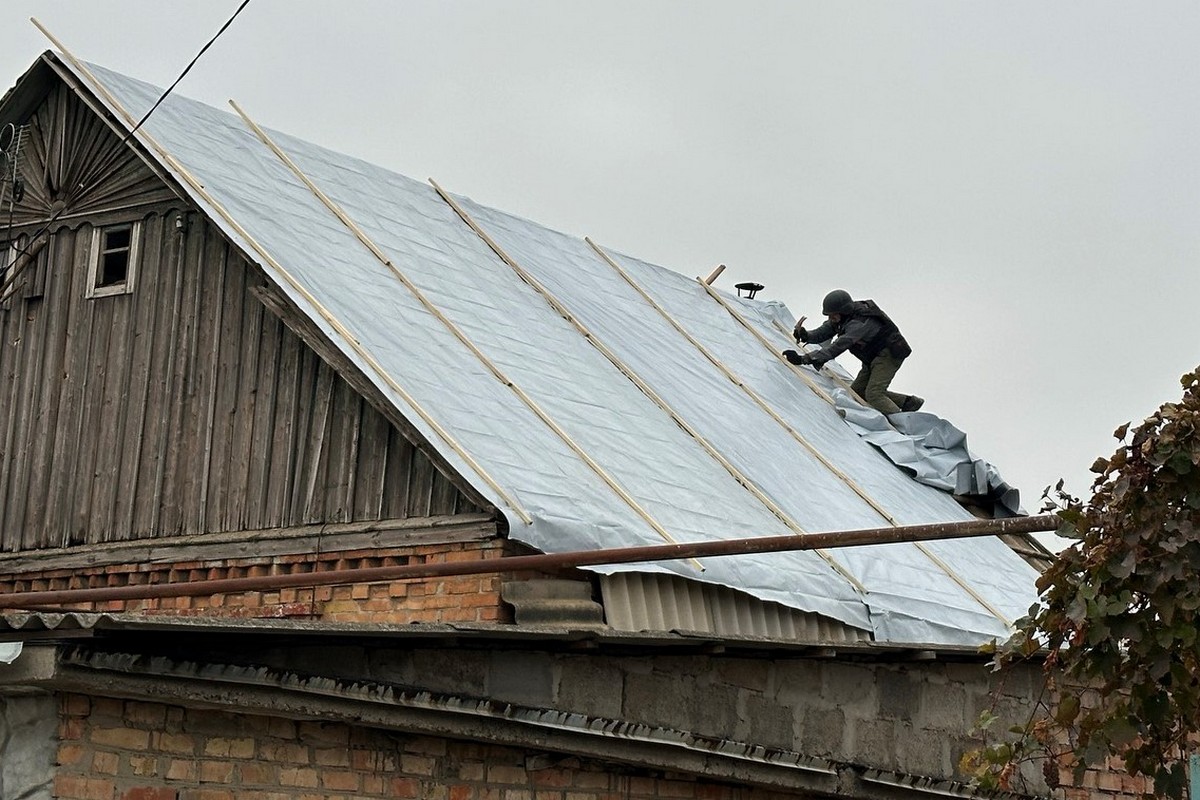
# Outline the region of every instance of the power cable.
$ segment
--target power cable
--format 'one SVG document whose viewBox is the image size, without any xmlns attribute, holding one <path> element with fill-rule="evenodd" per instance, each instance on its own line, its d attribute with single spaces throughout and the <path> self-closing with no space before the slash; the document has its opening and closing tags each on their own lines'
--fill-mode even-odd
<svg viewBox="0 0 1200 800">
<path fill-rule="evenodd" d="M 145 122 L 187 74 L 200 58 L 225 31 L 248 4 L 251 0 L 243 0 L 232 15 L 192 59 L 172 84 L 167 88 L 153 105 L 128 133 L 121 139 L 120 146 L 126 144 L 133 135 Z M 48 230 L 66 209 L 65 205 L 52 214 L 50 218 L 28 240 L 30 247 L 44 233 Z M 9 240 L 9 246 L 14 252 L 14 264 L 16 258 L 27 253 L 27 249 L 16 245 L 11 239 L 12 223 L 10 218 L 5 235 Z M 16 276 L 3 274 L 8 270 L 6 265 L 0 272 L 0 298 L 2 298 Z"/>
<path fill-rule="evenodd" d="M 245 7 L 249 4 L 250 0 L 244 0 L 232 15 L 209 41 L 205 44 L 177 78 L 163 93 L 154 104 L 127 134 L 122 141 L 122 145 L 134 134 L 188 73 L 201 57 L 232 23 Z"/>
</svg>

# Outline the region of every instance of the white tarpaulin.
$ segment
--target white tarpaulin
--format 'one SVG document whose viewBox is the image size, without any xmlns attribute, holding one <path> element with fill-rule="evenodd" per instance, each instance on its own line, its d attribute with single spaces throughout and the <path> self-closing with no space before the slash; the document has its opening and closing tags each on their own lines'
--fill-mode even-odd
<svg viewBox="0 0 1200 800">
<path fill-rule="evenodd" d="M 853 430 L 826 398 L 838 385 L 808 370 L 816 391 L 776 354 L 793 343 L 777 321 L 791 317 L 779 304 L 710 295 L 697 280 L 615 253 L 600 254 L 585 241 L 457 197 L 465 212 L 513 263 L 507 263 L 431 186 L 282 134 L 270 135 L 306 176 L 338 205 L 391 262 L 383 263 L 238 117 L 172 94 L 145 124 L 148 150 L 224 231 L 377 386 L 454 468 L 507 517 L 511 537 L 547 552 L 776 535 L 971 519 L 948 494 L 912 480 Z M 706 559 L 701 572 L 689 561 L 613 568 L 637 571 L 663 570 L 722 585 L 871 631 L 879 641 L 967 644 L 1001 636 L 1035 599 L 1035 571 L 999 540 L 988 538 L 838 549 L 828 553 L 797 552 Z M 90 70 L 127 113 L 139 118 L 161 94 L 156 88 L 94 66 Z M 184 170 L 203 185 L 203 193 L 188 185 Z"/>
</svg>

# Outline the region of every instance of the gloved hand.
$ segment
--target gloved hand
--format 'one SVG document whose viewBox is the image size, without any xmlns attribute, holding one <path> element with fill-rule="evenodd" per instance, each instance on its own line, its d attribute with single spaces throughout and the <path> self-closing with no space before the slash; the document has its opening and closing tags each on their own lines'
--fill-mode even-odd
<svg viewBox="0 0 1200 800">
<path fill-rule="evenodd" d="M 795 340 L 799 343 L 806 343 L 809 337 L 808 333 L 804 327 L 804 323 L 807 318 L 803 316 L 799 318 L 794 327 L 793 334 Z"/>
<path fill-rule="evenodd" d="M 782 354 L 788 362 L 794 365 L 801 365 L 806 363 L 807 356 L 801 354 L 794 350 L 789 349 L 782 352 Z"/>
<path fill-rule="evenodd" d="M 830 359 L 818 352 L 810 355 L 806 354 L 804 357 L 807 363 L 811 365 L 815 370 L 819 371 Z"/>
</svg>

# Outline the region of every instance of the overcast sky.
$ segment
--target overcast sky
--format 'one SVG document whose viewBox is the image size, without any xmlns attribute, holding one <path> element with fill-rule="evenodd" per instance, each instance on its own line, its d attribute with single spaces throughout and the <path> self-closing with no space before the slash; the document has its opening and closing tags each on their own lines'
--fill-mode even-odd
<svg viewBox="0 0 1200 800">
<path fill-rule="evenodd" d="M 231 97 L 263 124 L 421 179 L 432 177 L 449 190 L 692 276 L 728 264 L 718 286 L 754 279 L 796 313 L 818 318 L 822 296 L 833 287 L 876 300 L 899 323 L 914 349 L 893 387 L 927 397 L 926 407 L 965 430 L 974 453 L 994 463 L 1034 511 L 1043 488 L 1063 477 L 1076 494 L 1088 493 L 1091 461 L 1114 450 L 1113 429 L 1181 396 L 1178 377 L 1200 363 L 1200 59 L 1200 5 L 1193 2 L 747 2 L 452 2 L 253 0 L 175 91 L 223 108 Z M 27 19 L 35 16 L 77 56 L 165 88 L 234 11 L 241 1 L 5 0 L 0 10 L 0 78 L 10 86 L 49 44 Z"/>
</svg>

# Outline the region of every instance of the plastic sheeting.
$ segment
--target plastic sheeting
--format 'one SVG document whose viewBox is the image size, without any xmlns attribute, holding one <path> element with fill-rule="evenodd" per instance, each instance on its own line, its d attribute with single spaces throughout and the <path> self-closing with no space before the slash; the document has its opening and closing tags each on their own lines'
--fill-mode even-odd
<svg viewBox="0 0 1200 800">
<path fill-rule="evenodd" d="M 334 200 L 443 316 L 435 316 L 237 117 L 172 94 L 145 124 L 145 131 L 202 184 L 215 205 L 190 188 L 194 200 L 375 384 L 460 473 L 508 518 L 511 537 L 548 552 L 663 543 L 748 537 L 932 522 L 971 518 L 950 496 L 914 481 L 884 458 L 776 356 L 791 343 L 779 323 L 792 318 L 780 304 L 723 297 L 771 346 L 766 348 L 696 280 L 613 252 L 618 270 L 584 241 L 459 198 L 469 215 L 538 285 L 531 285 L 489 247 L 430 186 L 279 133 L 270 135 L 309 178 Z M 731 588 L 870 631 L 878 641 L 971 644 L 999 636 L 1034 601 L 1036 572 L 1000 541 L 990 538 L 852 548 L 706 559 L 604 568 L 598 571 L 665 571 Z M 157 88 L 93 66 L 95 76 L 135 118 L 161 94 Z M 501 381 L 464 342 L 465 338 L 503 375 Z M 812 376 L 829 393 L 837 387 L 825 377 Z"/>
<path fill-rule="evenodd" d="M 9 664 L 13 663 L 22 651 L 22 643 L 18 642 L 0 643 L 0 663 Z"/>
<path fill-rule="evenodd" d="M 878 448 L 896 465 L 912 475 L 918 481 L 956 495 L 990 505 L 996 517 L 1015 516 L 1021 513 L 1018 490 L 1005 483 L 994 466 L 974 455 L 967 446 L 966 434 L 944 419 L 926 412 L 905 412 L 886 417 L 876 409 L 861 405 L 846 391 L 838 389 L 832 395 L 847 424 L 866 440 Z"/>
</svg>

